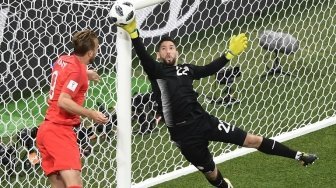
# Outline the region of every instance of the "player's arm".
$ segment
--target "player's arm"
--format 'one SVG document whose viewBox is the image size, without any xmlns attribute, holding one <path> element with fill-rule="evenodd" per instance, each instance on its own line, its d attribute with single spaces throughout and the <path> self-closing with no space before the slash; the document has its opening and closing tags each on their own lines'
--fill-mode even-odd
<svg viewBox="0 0 336 188">
<path fill-rule="evenodd" d="M 72 99 L 71 95 L 67 94 L 69 93 L 62 92 L 61 93 L 58 99 L 58 106 L 64 110 L 70 113 L 86 117 L 89 117 L 91 112 L 91 110 L 85 108 L 78 104 L 74 101 Z"/>
<path fill-rule="evenodd" d="M 229 61 L 243 52 L 247 47 L 248 40 L 246 35 L 244 34 L 246 33 L 242 33 L 237 36 L 234 35 L 230 40 L 228 49 L 225 53 L 224 55 L 208 64 L 204 66 L 193 66 L 194 74 L 195 79 L 205 77 L 215 74 L 217 72 L 226 65 Z"/>
<path fill-rule="evenodd" d="M 134 48 L 140 60 L 140 62 L 143 67 L 145 71 L 148 75 L 155 75 L 156 67 L 157 62 L 150 56 L 145 47 L 142 40 L 139 36 L 139 33 L 136 24 L 136 19 L 134 19 L 131 23 L 124 26 L 121 26 L 130 36 L 131 37 Z"/>
<path fill-rule="evenodd" d="M 217 72 L 226 65 L 229 61 L 225 56 L 226 55 L 224 55 L 219 58 L 216 59 L 210 63 L 204 66 L 199 66 L 193 65 L 192 68 L 194 71 L 194 78 L 197 79 L 209 76 L 214 74 Z"/>
<path fill-rule="evenodd" d="M 79 72 L 71 72 L 67 77 L 61 90 L 61 91 L 60 95 L 58 99 L 58 106 L 64 110 L 70 113 L 82 116 L 87 117 L 93 120 L 97 123 L 102 124 L 107 122 L 108 120 L 109 119 L 105 117 L 105 115 L 98 111 L 94 111 L 89 109 L 87 109 L 76 103 L 73 99 L 76 96 L 80 89 L 83 81 Z"/>
<path fill-rule="evenodd" d="M 100 81 L 100 77 L 96 70 L 90 69 L 86 71 L 88 78 L 90 81 L 93 81 L 97 83 Z"/>
<path fill-rule="evenodd" d="M 83 117 L 87 117 L 93 120 L 97 123 L 99 124 L 103 124 L 107 123 L 108 118 L 103 114 L 100 112 L 87 109 L 78 104 L 74 101 L 72 99 L 71 95 L 70 95 L 66 93 L 62 92 L 59 97 L 58 102 L 58 106 L 64 110 L 70 113 L 79 115 Z"/>
</svg>

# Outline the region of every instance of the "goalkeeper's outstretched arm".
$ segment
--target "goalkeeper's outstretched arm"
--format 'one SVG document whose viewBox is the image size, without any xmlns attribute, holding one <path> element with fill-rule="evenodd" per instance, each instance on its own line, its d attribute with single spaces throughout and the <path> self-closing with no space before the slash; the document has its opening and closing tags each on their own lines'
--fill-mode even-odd
<svg viewBox="0 0 336 188">
<path fill-rule="evenodd" d="M 210 63 L 204 66 L 198 66 L 194 65 L 193 67 L 194 73 L 194 78 L 197 79 L 209 76 L 214 74 L 217 72 L 226 65 L 229 61 L 230 60 L 226 59 L 225 55 L 224 55 L 219 58 L 216 59 Z"/>
<path fill-rule="evenodd" d="M 156 64 L 158 64 L 149 54 L 146 49 L 143 43 L 141 38 L 139 37 L 139 33 L 136 24 L 136 20 L 134 19 L 131 23 L 124 26 L 119 26 L 121 27 L 129 34 L 132 40 L 133 45 L 138 56 L 140 60 L 140 62 L 144 69 L 146 73 L 150 76 L 156 75 L 155 74 L 155 70 Z"/>
<path fill-rule="evenodd" d="M 195 79 L 209 76 L 214 74 L 220 70 L 230 60 L 242 53 L 247 47 L 248 40 L 246 35 L 243 33 L 236 36 L 235 34 L 230 40 L 228 49 L 223 56 L 215 60 L 211 63 L 205 66 L 194 66 L 194 75 Z M 155 68 L 158 63 L 148 54 L 140 37 L 139 38 L 139 33 L 136 24 L 135 18 L 131 23 L 124 26 L 121 26 L 130 36 L 136 52 L 138 56 L 141 61 L 141 64 L 146 72 L 150 76 L 155 76 Z"/>
<path fill-rule="evenodd" d="M 227 64 L 231 59 L 240 54 L 247 48 L 248 41 L 247 36 L 243 33 L 236 36 L 234 35 L 231 39 L 230 38 L 228 50 L 219 58 L 204 66 L 194 66 L 194 77 L 197 79 L 209 76 L 214 74 L 217 72 Z"/>
<path fill-rule="evenodd" d="M 153 76 L 156 75 L 155 71 L 156 71 L 155 67 L 157 66 L 155 65 L 159 63 L 153 59 L 148 53 L 143 43 L 141 38 L 140 37 L 136 37 L 138 38 L 132 39 L 132 41 L 133 45 L 136 52 L 140 60 L 140 62 L 143 67 L 145 71 L 149 76 Z"/>
</svg>

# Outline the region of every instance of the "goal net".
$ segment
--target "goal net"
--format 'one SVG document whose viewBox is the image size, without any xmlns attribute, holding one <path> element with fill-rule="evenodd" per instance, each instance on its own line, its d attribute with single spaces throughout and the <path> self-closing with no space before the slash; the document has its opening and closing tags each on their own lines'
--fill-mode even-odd
<svg viewBox="0 0 336 188">
<path fill-rule="evenodd" d="M 276 138 L 282 141 L 335 123 L 336 82 L 335 41 L 336 35 L 335 2 L 318 0 L 297 1 L 283 0 L 240 0 L 190 1 L 171 0 L 164 3 L 152 6 L 136 11 L 138 25 L 148 51 L 155 58 L 155 47 L 163 35 L 170 35 L 177 41 L 180 54 L 179 63 L 188 63 L 204 65 L 223 54 L 230 36 L 243 32 L 248 34 L 250 43 L 247 51 L 237 58 L 215 75 L 194 82 L 194 87 L 199 95 L 198 100 L 207 111 L 222 120 L 255 134 Z M 38 158 L 38 151 L 34 143 L 36 128 L 43 120 L 46 108 L 46 100 L 50 82 L 51 65 L 59 55 L 71 53 L 71 36 L 76 31 L 88 28 L 94 29 L 99 36 L 101 45 L 97 58 L 91 67 L 97 70 L 101 76 L 100 84 L 90 84 L 85 107 L 98 109 L 109 115 L 110 121 L 106 126 L 98 126 L 84 118 L 81 127 L 76 130 L 81 148 L 83 169 L 82 174 L 85 187 L 116 187 L 116 172 L 117 168 L 116 157 L 116 128 L 117 124 L 116 107 L 116 27 L 110 24 L 106 16 L 113 2 L 105 0 L 0 0 L 0 143 L 0 178 L 3 187 L 44 187 L 49 185 L 42 172 Z M 183 157 L 176 146 L 171 143 L 168 132 L 158 106 L 152 96 L 150 83 L 137 58 L 133 53 L 132 62 L 132 132 L 132 184 L 136 187 L 147 187 L 196 170 Z M 236 146 L 223 143 L 210 143 L 210 150 L 218 162 L 243 154 L 244 150 Z"/>
</svg>

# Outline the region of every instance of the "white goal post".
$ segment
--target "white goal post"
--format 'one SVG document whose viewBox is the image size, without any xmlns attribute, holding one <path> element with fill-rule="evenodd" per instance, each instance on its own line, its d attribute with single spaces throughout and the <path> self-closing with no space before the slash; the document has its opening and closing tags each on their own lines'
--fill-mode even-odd
<svg viewBox="0 0 336 188">
<path fill-rule="evenodd" d="M 116 154 L 117 162 L 117 187 L 123 188 L 126 187 L 131 187 L 132 180 L 131 175 L 132 170 L 131 167 L 131 143 L 132 145 L 131 136 L 132 132 L 131 119 L 132 119 L 131 112 L 131 83 L 132 61 L 131 63 L 132 51 L 131 40 L 127 33 L 122 29 L 118 27 L 117 34 L 117 39 L 116 43 L 117 49 L 117 100 L 117 106 L 116 110 L 118 119 L 119 126 L 117 126 L 117 156 Z M 165 1 L 165 0 L 140 0 L 132 2 L 136 10 Z"/>
</svg>

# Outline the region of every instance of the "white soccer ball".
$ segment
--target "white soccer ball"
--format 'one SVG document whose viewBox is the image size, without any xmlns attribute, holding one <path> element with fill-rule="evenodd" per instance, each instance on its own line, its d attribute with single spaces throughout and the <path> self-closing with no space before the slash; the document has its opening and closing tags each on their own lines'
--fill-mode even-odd
<svg viewBox="0 0 336 188">
<path fill-rule="evenodd" d="M 127 1 L 116 1 L 113 5 L 110 11 L 109 10 L 108 16 L 112 18 L 115 22 L 116 24 L 121 25 L 126 25 L 132 22 L 135 16 L 135 9 L 132 3 L 131 3 Z"/>
</svg>

